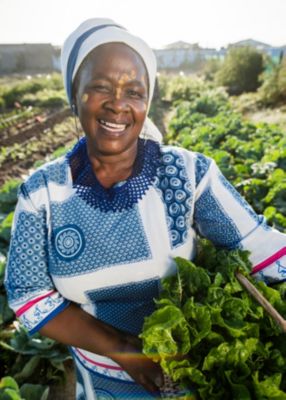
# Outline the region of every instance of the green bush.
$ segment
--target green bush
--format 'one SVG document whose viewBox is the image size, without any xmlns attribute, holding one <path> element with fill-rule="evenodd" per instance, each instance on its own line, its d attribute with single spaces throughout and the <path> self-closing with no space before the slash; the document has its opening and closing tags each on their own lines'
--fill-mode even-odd
<svg viewBox="0 0 286 400">
<path fill-rule="evenodd" d="M 203 67 L 203 70 L 202 70 L 204 78 L 208 81 L 214 81 L 217 73 L 220 69 L 222 65 L 222 60 L 220 59 L 215 58 L 207 60 Z"/>
<path fill-rule="evenodd" d="M 212 87 L 207 83 L 200 79 L 188 76 L 184 76 L 176 75 L 173 76 L 161 74 L 159 77 L 159 83 L 160 95 L 163 100 L 171 101 L 172 102 L 178 100 L 194 100 L 199 96 L 201 92 L 207 89 Z"/>
<path fill-rule="evenodd" d="M 251 47 L 248 46 L 236 48 L 236 47 L 230 49 L 221 68 L 216 75 L 216 80 L 218 84 L 224 86 L 230 94 L 240 94 L 244 92 L 249 92 L 256 91 L 260 85 L 259 77 L 263 70 L 263 54 Z"/>
<path fill-rule="evenodd" d="M 262 103 L 267 106 L 273 106 L 281 104 L 286 101 L 286 57 L 280 64 L 273 66 L 271 73 L 265 72 L 262 78 L 263 82 L 262 86 L 259 89 L 258 93 L 260 97 Z"/>
</svg>

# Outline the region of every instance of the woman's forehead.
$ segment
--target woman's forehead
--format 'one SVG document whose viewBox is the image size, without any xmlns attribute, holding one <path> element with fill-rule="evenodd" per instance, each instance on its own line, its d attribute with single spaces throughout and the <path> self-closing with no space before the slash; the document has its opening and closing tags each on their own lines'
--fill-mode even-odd
<svg viewBox="0 0 286 400">
<path fill-rule="evenodd" d="M 127 45 L 123 43 L 109 43 L 98 46 L 90 52 L 83 62 L 79 72 L 83 72 L 86 68 L 90 72 L 107 72 L 111 70 L 115 71 L 119 73 L 130 74 L 130 75 L 138 78 L 144 76 L 147 80 L 147 71 L 144 63 L 141 57 L 137 52 Z"/>
</svg>

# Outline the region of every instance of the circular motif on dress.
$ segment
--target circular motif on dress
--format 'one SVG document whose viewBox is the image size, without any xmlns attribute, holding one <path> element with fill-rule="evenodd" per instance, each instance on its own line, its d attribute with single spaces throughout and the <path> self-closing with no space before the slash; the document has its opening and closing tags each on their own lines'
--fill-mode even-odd
<svg viewBox="0 0 286 400">
<path fill-rule="evenodd" d="M 188 179 L 188 176 L 186 171 L 185 168 L 184 168 L 180 170 L 179 175 L 179 177 L 182 179 L 186 179 L 184 180 Z"/>
<path fill-rule="evenodd" d="M 181 237 L 179 233 L 180 232 L 178 232 L 175 230 L 171 230 L 171 239 L 173 246 L 177 245 L 180 241 Z"/>
<path fill-rule="evenodd" d="M 182 157 L 178 157 L 175 162 L 176 166 L 180 168 L 182 168 L 186 165 L 184 165 L 184 161 Z"/>
<path fill-rule="evenodd" d="M 176 220 L 176 224 L 175 222 L 176 228 L 180 231 L 184 231 L 186 228 L 185 220 L 183 216 L 178 216 Z"/>
<path fill-rule="evenodd" d="M 186 207 L 182 204 L 180 204 L 181 214 L 185 215 L 186 211 Z"/>
<path fill-rule="evenodd" d="M 192 209 L 193 203 L 191 198 L 189 198 L 185 201 L 185 205 L 188 209 Z"/>
<path fill-rule="evenodd" d="M 169 213 L 171 217 L 175 217 L 179 215 L 180 213 L 180 208 L 179 204 L 175 203 L 173 203 L 167 208 L 169 209 Z"/>
<path fill-rule="evenodd" d="M 167 165 L 169 166 L 166 166 L 165 171 L 167 176 L 170 177 L 174 177 L 178 175 L 178 170 L 175 166 L 171 165 Z"/>
<path fill-rule="evenodd" d="M 153 182 L 154 186 L 159 187 L 160 180 L 159 179 L 156 175 L 153 180 Z"/>
<path fill-rule="evenodd" d="M 96 398 L 99 400 L 113 400 L 115 399 L 112 394 L 107 391 L 101 389 L 97 389 L 97 387 L 95 390 L 96 394 Z"/>
<path fill-rule="evenodd" d="M 171 229 L 173 228 L 174 224 L 174 219 L 172 217 L 168 216 L 166 218 L 168 228 Z"/>
<path fill-rule="evenodd" d="M 189 234 L 188 230 L 185 230 L 182 235 L 183 239 L 183 241 L 187 241 Z"/>
<path fill-rule="evenodd" d="M 162 190 L 166 190 L 167 189 L 169 185 L 169 181 L 167 177 L 164 177 L 161 181 L 160 186 Z"/>
<path fill-rule="evenodd" d="M 164 154 L 162 158 L 163 160 L 163 164 L 168 165 L 172 164 L 174 160 L 174 156 L 170 154 Z"/>
<path fill-rule="evenodd" d="M 184 185 L 184 189 L 188 194 L 192 194 L 192 186 L 190 182 L 186 182 Z"/>
<path fill-rule="evenodd" d="M 54 244 L 56 252 L 59 258 L 65 261 L 69 261 L 78 258 L 84 249 L 85 245 L 84 235 L 81 229 L 77 225 L 69 224 L 71 225 L 66 225 L 56 229 L 54 232 Z"/>
<path fill-rule="evenodd" d="M 182 183 L 181 180 L 175 177 L 171 177 L 173 178 L 170 178 L 170 187 L 173 189 L 178 189 L 182 187 Z"/>
<path fill-rule="evenodd" d="M 177 202 L 181 203 L 185 201 L 186 197 L 186 192 L 180 189 L 176 190 L 175 191 L 175 198 Z"/>
<path fill-rule="evenodd" d="M 163 166 L 161 166 L 157 168 L 157 174 L 159 177 L 163 177 L 165 174 L 165 167 Z"/>
<path fill-rule="evenodd" d="M 174 194 L 173 190 L 169 189 L 166 189 L 165 194 L 165 201 L 168 203 L 170 203 L 172 200 L 174 196 Z"/>
</svg>

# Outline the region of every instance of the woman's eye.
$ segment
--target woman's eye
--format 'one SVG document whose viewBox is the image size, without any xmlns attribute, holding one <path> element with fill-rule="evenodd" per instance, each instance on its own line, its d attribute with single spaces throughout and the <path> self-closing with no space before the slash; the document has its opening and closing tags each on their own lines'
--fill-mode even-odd
<svg viewBox="0 0 286 400">
<path fill-rule="evenodd" d="M 144 98 L 144 95 L 139 91 L 131 89 L 128 89 L 127 91 L 127 95 L 134 98 L 138 98 L 139 99 Z"/>
<path fill-rule="evenodd" d="M 104 85 L 96 84 L 98 85 L 94 85 L 90 88 L 93 90 L 101 93 L 109 93 L 111 89 L 108 86 Z"/>
</svg>

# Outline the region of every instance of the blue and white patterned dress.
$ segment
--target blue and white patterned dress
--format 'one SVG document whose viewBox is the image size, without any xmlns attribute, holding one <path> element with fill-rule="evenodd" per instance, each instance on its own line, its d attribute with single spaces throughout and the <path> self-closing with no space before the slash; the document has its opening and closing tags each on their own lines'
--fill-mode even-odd
<svg viewBox="0 0 286 400">
<path fill-rule="evenodd" d="M 173 257 L 178 256 L 192 259 L 195 253 L 197 233 L 208 238 L 216 245 L 229 249 L 244 248 L 251 252 L 250 258 L 254 266 L 253 273 L 259 278 L 268 281 L 280 281 L 286 278 L 286 236 L 268 227 L 262 216 L 258 216 L 221 174 L 214 161 L 200 154 L 169 146 L 161 146 L 152 141 L 139 140 L 137 157 L 132 176 L 107 191 L 100 185 L 93 173 L 87 155 L 85 138 L 81 140 L 67 156 L 42 166 L 21 186 L 14 220 L 6 278 L 5 282 L 10 304 L 23 324 L 33 333 L 64 309 L 70 301 L 80 304 L 85 311 L 123 331 L 136 335 L 140 333 L 145 316 L 150 314 L 154 308 L 153 299 L 159 295 L 160 279 L 176 272 Z M 77 369 L 77 399 L 134 399 L 153 398 L 135 383 L 118 364 L 109 359 L 78 348 L 71 348 Z"/>
</svg>

